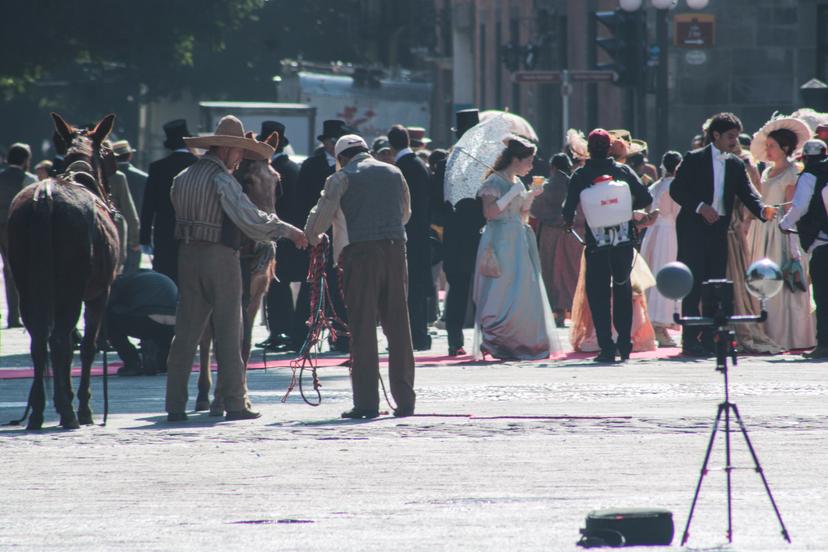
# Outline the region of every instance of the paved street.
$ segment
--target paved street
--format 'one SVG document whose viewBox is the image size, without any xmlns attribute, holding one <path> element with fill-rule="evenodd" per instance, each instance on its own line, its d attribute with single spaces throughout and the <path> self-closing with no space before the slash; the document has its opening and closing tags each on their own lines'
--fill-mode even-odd
<svg viewBox="0 0 828 552">
<path fill-rule="evenodd" d="M 163 413 L 164 377 L 112 378 L 110 423 L 68 432 L 60 430 L 51 404 L 47 408 L 46 430 L 35 434 L 7 426 L 0 429 L 3 469 L 0 481 L 0 550 L 573 550 L 585 515 L 592 509 L 623 506 L 664 507 L 674 512 L 678 545 L 722 387 L 710 361 L 685 362 L 669 360 L 634 360 L 623 366 L 597 367 L 584 360 L 454 366 L 419 363 L 417 375 L 417 416 L 400 420 L 386 415 L 374 421 L 341 421 L 337 415 L 351 405 L 347 368 L 320 368 L 324 402 L 318 409 L 303 404 L 295 391 L 286 404 L 280 402 L 289 378 L 289 369 L 250 372 L 251 399 L 264 414 L 260 420 L 231 423 L 196 413 L 186 424 L 167 424 Z M 735 471 L 735 546 L 737 550 L 828 550 L 828 532 L 822 516 L 828 505 L 826 443 L 828 416 L 826 365 L 784 357 L 743 359 L 732 373 L 732 388 L 794 542 L 785 546 L 756 472 Z M 715 548 L 725 542 L 724 474 L 715 470 L 707 477 L 689 543 L 695 548 Z M 0 379 L 0 418 L 4 423 L 20 415 L 29 389 L 29 379 Z M 26 364 L 28 339 L 21 331 L 2 330 L 2 368 Z M 733 433 L 736 463 L 745 466 L 749 460 L 740 436 Z M 102 412 L 102 378 L 93 378 L 97 423 Z M 443 333 L 435 341 L 435 351 L 446 351 Z M 723 447 L 713 454 L 717 466 L 724 461 Z"/>
</svg>

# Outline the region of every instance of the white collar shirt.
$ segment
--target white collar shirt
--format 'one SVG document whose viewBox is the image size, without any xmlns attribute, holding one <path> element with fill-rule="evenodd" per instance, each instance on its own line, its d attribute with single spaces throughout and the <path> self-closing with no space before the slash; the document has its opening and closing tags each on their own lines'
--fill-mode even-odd
<svg viewBox="0 0 828 552">
<path fill-rule="evenodd" d="M 410 148 L 404 148 L 397 153 L 395 157 L 395 163 L 397 163 L 402 157 L 411 153 L 414 151 Z"/>
<path fill-rule="evenodd" d="M 326 150 L 324 153 L 326 157 L 327 162 L 330 167 L 335 167 L 336 165 L 336 158 L 332 155 Z"/>
<path fill-rule="evenodd" d="M 720 151 L 713 145 L 711 145 L 713 176 L 713 196 L 711 205 L 721 217 L 726 215 L 723 198 L 724 193 L 725 163 L 727 154 Z"/>
</svg>

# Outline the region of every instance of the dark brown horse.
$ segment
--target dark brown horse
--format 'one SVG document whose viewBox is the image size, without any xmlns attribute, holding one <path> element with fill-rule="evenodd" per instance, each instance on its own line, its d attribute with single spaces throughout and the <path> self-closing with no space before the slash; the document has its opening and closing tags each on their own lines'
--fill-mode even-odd
<svg viewBox="0 0 828 552">
<path fill-rule="evenodd" d="M 10 265 L 20 298 L 22 320 L 31 338 L 31 353 L 35 373 L 28 404 L 32 411 L 27 426 L 29 430 L 42 428 L 45 401 L 44 378 L 50 356 L 54 377 L 54 403 L 64 429 L 78 428 L 80 424 L 92 424 L 90 381 L 91 366 L 97 350 L 97 340 L 111 283 L 114 277 L 120 248 L 117 229 L 112 219 L 114 211 L 109 199 L 107 177 L 115 172 L 115 161 L 111 151 L 101 146 L 112 128 L 115 116 L 109 114 L 91 130 L 73 128 L 58 115 L 52 113 L 57 136 L 67 147 L 65 158 L 66 173 L 31 185 L 22 190 L 12 202 L 8 224 Z M 73 354 L 71 334 L 79 319 L 82 305 L 85 305 L 85 328 L 81 348 L 82 373 L 78 393 L 79 404 L 77 417 L 73 409 L 73 394 L 70 371 Z"/>
<path fill-rule="evenodd" d="M 263 298 L 275 276 L 275 250 L 272 243 L 259 243 L 243 236 L 240 251 L 240 260 L 242 276 L 242 316 L 243 320 L 242 357 L 246 367 L 249 358 L 252 339 L 252 327 Z M 234 175 L 240 183 L 244 192 L 259 209 L 267 213 L 275 213 L 275 205 L 279 176 L 270 164 L 270 160 L 259 161 L 243 160 Z M 209 403 L 209 392 L 212 385 L 210 367 L 210 347 L 212 335 L 211 325 L 208 324 L 200 345 L 200 374 L 198 384 L 199 393 L 196 402 L 196 410 L 210 410 L 212 415 L 219 416 L 223 414 L 223 401 L 216 385 L 213 404 Z M 264 141 L 275 149 L 278 145 L 278 134 L 274 133 Z M 248 138 L 252 138 L 254 133 L 248 133 Z"/>
</svg>

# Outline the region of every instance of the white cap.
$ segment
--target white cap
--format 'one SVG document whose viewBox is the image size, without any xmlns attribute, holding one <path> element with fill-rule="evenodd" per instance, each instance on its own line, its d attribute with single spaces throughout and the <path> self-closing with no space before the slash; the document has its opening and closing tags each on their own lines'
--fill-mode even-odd
<svg viewBox="0 0 828 552">
<path fill-rule="evenodd" d="M 362 147 L 368 150 L 367 144 L 363 138 L 355 134 L 349 134 L 343 136 L 338 139 L 335 145 L 335 156 L 339 156 L 344 151 L 354 147 Z"/>
<path fill-rule="evenodd" d="M 803 155 L 807 156 L 818 155 L 825 155 L 827 148 L 825 143 L 821 140 L 816 139 L 812 139 L 805 142 L 803 149 Z"/>
</svg>

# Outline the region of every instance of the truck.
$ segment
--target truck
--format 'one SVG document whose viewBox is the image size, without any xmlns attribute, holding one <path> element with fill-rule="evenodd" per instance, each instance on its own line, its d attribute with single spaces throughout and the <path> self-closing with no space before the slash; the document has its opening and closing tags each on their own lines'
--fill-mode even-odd
<svg viewBox="0 0 828 552">
<path fill-rule="evenodd" d="M 399 123 L 409 126 L 430 127 L 432 84 L 426 79 L 413 74 L 405 73 L 390 75 L 381 70 L 348 66 L 315 64 L 283 60 L 283 74 L 277 85 L 279 101 L 297 102 L 315 107 L 319 122 L 329 119 L 340 119 L 360 133 L 369 143 L 378 136 L 385 135 L 392 125 Z"/>
</svg>

